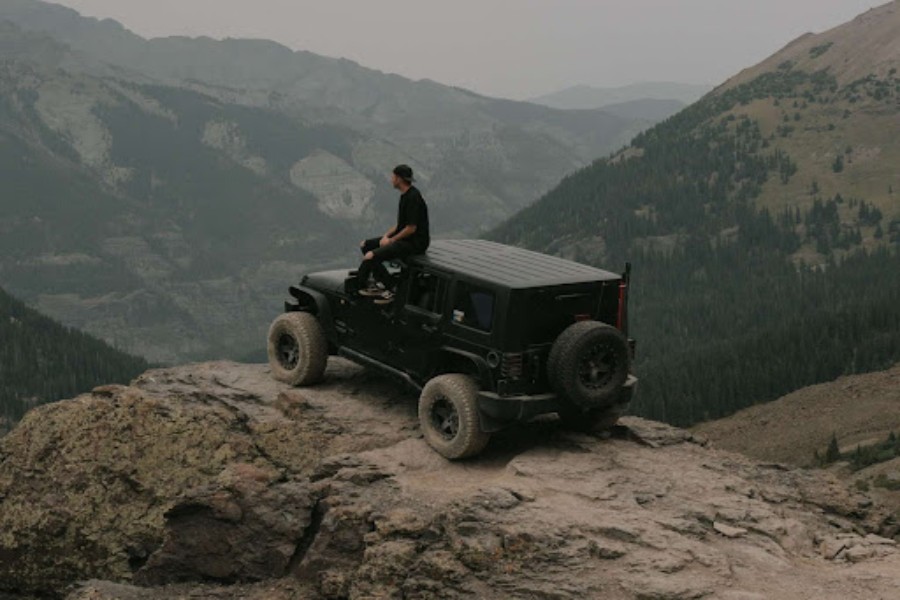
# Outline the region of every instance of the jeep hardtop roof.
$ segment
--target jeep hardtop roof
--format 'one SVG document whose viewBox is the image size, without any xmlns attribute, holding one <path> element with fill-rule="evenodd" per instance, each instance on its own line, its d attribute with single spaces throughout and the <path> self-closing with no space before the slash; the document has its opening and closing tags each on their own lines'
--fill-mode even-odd
<svg viewBox="0 0 900 600">
<path fill-rule="evenodd" d="M 519 289 L 616 280 L 622 277 L 610 272 L 556 257 L 484 240 L 441 240 L 432 242 L 426 254 L 408 258 L 407 262 L 436 268 L 513 289 Z"/>
</svg>

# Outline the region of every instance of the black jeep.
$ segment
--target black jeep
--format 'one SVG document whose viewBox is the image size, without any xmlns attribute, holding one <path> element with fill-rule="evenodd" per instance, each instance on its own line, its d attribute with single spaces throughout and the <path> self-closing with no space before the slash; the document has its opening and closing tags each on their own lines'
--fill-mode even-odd
<svg viewBox="0 0 900 600">
<path fill-rule="evenodd" d="M 393 265 L 392 274 L 397 282 L 395 302 L 383 307 L 355 294 L 358 284 L 354 273 L 343 269 L 306 275 L 299 286 L 290 288 L 291 299 L 268 331 L 268 354 L 274 378 L 293 385 L 310 385 L 322 379 L 328 355 L 338 355 L 401 379 L 421 393 L 417 412 L 426 441 L 448 460 L 478 455 L 492 434 L 513 422 L 555 412 L 569 425 L 587 430 L 613 426 L 630 401 L 637 379 L 629 373 L 635 344 L 627 338 L 628 269 L 621 275 L 526 250 L 480 240 L 435 241 L 426 254 Z"/>
</svg>

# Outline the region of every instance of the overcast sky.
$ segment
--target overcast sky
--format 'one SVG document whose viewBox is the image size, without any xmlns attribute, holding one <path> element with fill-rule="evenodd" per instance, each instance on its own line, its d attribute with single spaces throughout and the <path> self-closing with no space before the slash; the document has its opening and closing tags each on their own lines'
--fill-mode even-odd
<svg viewBox="0 0 900 600">
<path fill-rule="evenodd" d="M 671 81 L 716 84 L 749 65 L 760 61 L 802 33 L 828 29 L 886 1 L 880 0 L 309 0 L 56 0 L 89 16 L 114 18 L 144 37 L 175 35 L 267 38 L 293 48 L 355 60 L 366 66 L 416 79 L 428 78 L 495 96 L 522 99 L 581 83 L 599 86 L 615 86 L 642 81 Z"/>
</svg>

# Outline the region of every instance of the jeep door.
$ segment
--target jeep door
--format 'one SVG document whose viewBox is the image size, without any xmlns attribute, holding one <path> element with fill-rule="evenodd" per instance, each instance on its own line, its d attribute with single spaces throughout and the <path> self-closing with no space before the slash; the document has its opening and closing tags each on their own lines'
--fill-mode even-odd
<svg viewBox="0 0 900 600">
<path fill-rule="evenodd" d="M 404 303 L 400 310 L 398 320 L 402 331 L 403 347 L 398 357 L 401 363 L 400 368 L 422 383 L 431 375 L 435 365 L 436 356 L 442 344 L 442 335 L 447 320 L 445 316 L 450 280 L 449 275 L 432 270 L 415 269 L 410 272 L 407 291 L 401 299 Z"/>
</svg>

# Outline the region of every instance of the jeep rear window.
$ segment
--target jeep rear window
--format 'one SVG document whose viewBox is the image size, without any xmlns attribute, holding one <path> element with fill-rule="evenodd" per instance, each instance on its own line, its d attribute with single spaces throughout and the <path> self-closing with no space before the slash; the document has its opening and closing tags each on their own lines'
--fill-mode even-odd
<svg viewBox="0 0 900 600">
<path fill-rule="evenodd" d="M 464 282 L 458 280 L 455 290 L 452 317 L 453 322 L 485 332 L 491 332 L 493 324 L 495 299 L 494 293 L 485 288 Z"/>
</svg>

